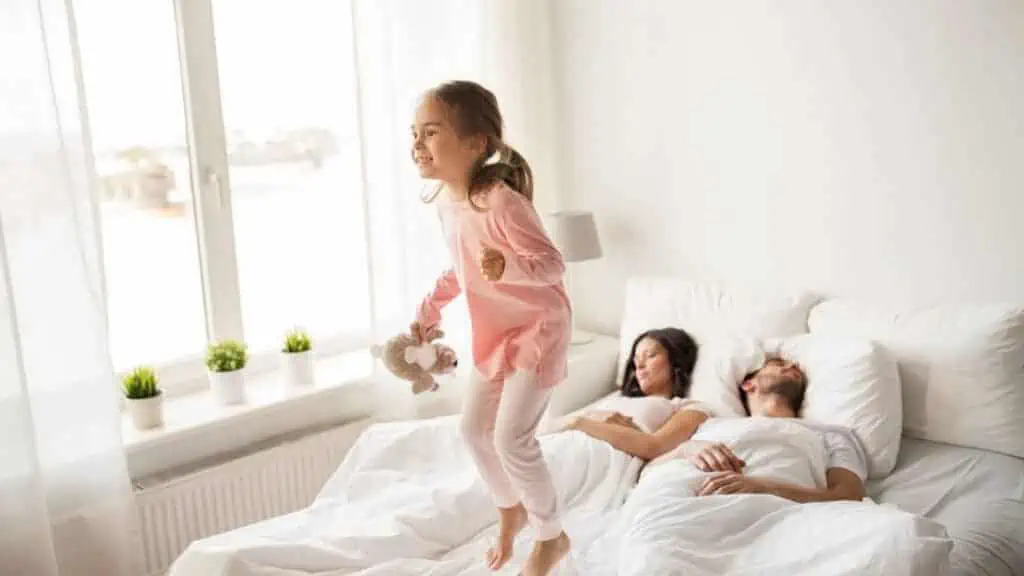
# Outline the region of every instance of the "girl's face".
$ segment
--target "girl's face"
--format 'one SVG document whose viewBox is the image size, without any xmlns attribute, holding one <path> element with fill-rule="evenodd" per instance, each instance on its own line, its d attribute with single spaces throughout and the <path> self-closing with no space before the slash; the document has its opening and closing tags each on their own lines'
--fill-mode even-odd
<svg viewBox="0 0 1024 576">
<path fill-rule="evenodd" d="M 473 165 L 485 150 L 485 139 L 481 137 L 460 138 L 451 121 L 449 110 L 443 103 L 428 94 L 422 99 L 417 107 L 412 132 L 413 139 L 412 157 L 422 178 L 437 180 L 456 186 L 467 186 Z"/>
<path fill-rule="evenodd" d="M 670 396 L 673 377 L 672 367 L 666 350 L 657 340 L 648 337 L 643 339 L 637 344 L 633 360 L 636 378 L 640 388 L 646 396 Z"/>
</svg>

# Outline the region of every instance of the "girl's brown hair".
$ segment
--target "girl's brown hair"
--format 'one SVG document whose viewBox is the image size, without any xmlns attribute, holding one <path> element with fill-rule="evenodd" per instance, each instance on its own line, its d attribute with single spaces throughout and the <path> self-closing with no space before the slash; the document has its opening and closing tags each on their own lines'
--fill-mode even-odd
<svg viewBox="0 0 1024 576">
<path fill-rule="evenodd" d="M 427 94 L 443 103 L 450 112 L 454 129 L 461 138 L 483 136 L 486 140 L 485 150 L 473 168 L 469 187 L 471 195 L 487 190 L 490 186 L 500 181 L 532 201 L 533 197 L 533 177 L 531 168 L 523 156 L 503 141 L 503 122 L 496 98 L 492 92 L 480 85 L 471 81 L 457 80 L 438 85 Z M 432 201 L 440 191 L 440 187 L 425 200 Z"/>
</svg>

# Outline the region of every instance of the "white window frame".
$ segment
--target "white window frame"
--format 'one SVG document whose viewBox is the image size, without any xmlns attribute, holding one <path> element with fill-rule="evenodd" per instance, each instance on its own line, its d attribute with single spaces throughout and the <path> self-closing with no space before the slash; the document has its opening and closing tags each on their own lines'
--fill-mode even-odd
<svg viewBox="0 0 1024 576">
<path fill-rule="evenodd" d="M 241 296 L 232 213 L 232 194 L 220 86 L 212 0 L 173 0 L 185 115 L 190 179 L 202 283 L 207 343 L 230 339 L 245 341 L 241 302 Z M 208 389 L 205 362 L 205 347 L 193 355 L 153 365 L 161 378 L 161 386 L 167 396 L 176 396 Z M 341 326 L 337 334 L 315 341 L 314 358 L 332 357 L 349 352 L 368 349 L 371 344 L 372 328 L 364 333 L 345 332 Z M 270 371 L 278 367 L 278 349 L 252 351 L 247 371 L 254 374 Z M 368 243 L 363 246 L 369 260 L 370 247 Z M 358 77 L 352 79 L 358 92 Z M 373 308 L 372 295 L 366 306 Z M 364 198 L 364 219 L 368 217 Z M 118 373 L 118 383 L 125 374 Z M 348 29 L 354 33 L 351 20 Z"/>
</svg>

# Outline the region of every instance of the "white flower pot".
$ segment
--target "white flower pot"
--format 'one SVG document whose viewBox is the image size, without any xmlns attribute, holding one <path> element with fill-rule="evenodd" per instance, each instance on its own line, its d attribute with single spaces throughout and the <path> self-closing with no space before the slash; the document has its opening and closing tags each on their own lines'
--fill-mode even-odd
<svg viewBox="0 0 1024 576">
<path fill-rule="evenodd" d="M 285 381 L 288 386 L 312 386 L 314 383 L 313 360 L 312 351 L 305 351 L 296 353 L 281 353 L 281 366 Z"/>
<path fill-rule="evenodd" d="M 226 372 L 209 372 L 209 379 L 212 391 L 217 401 L 223 405 L 231 405 L 244 403 L 246 400 L 244 374 L 242 369 Z"/>
<path fill-rule="evenodd" d="M 163 406 L 162 402 L 163 396 L 161 394 L 153 397 L 141 399 L 125 399 L 128 411 L 134 426 L 139 430 L 144 430 L 159 427 L 163 425 Z"/>
</svg>

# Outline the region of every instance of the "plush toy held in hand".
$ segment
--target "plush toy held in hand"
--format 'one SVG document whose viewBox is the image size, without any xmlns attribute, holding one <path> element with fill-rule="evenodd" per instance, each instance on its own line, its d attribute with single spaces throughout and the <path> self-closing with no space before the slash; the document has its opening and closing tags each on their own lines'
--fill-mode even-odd
<svg viewBox="0 0 1024 576">
<path fill-rule="evenodd" d="M 412 392 L 416 394 L 437 390 L 439 386 L 433 375 L 450 374 L 457 366 L 457 359 L 454 350 L 447 346 L 433 342 L 444 335 L 440 329 L 432 328 L 426 333 L 426 341 L 420 344 L 415 337 L 409 334 L 401 334 L 390 339 L 382 346 L 372 346 L 371 351 L 373 356 L 381 359 L 385 367 L 397 377 L 412 383 Z"/>
</svg>

